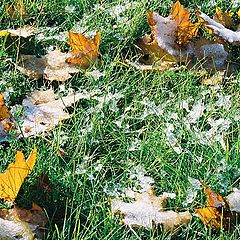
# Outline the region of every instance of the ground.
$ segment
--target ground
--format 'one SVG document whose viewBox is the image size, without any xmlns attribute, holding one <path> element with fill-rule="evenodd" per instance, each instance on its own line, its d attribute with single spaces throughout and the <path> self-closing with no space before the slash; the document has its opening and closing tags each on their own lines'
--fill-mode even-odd
<svg viewBox="0 0 240 240">
<path fill-rule="evenodd" d="M 36 202 L 45 209 L 49 219 L 47 239 L 165 239 L 170 236 L 155 229 L 130 228 L 121 224 L 121 215 L 113 216 L 110 205 L 110 199 L 126 195 L 126 189 L 140 190 L 150 182 L 158 195 L 164 192 L 176 193 L 176 197 L 168 201 L 168 208 L 181 211 L 188 209 L 193 212 L 195 207 L 204 206 L 206 199 L 200 190 L 195 197 L 191 187 L 191 179 L 199 179 L 216 191 L 225 196 L 235 187 L 239 187 L 240 165 L 239 104 L 240 73 L 236 74 L 227 84 L 218 86 L 205 86 L 200 84 L 202 76 L 196 73 L 196 68 L 190 69 L 169 70 L 164 72 L 142 72 L 124 64 L 125 59 L 134 60 L 133 46 L 137 38 L 150 32 L 146 19 L 146 10 L 158 11 L 162 16 L 167 16 L 174 1 L 149 0 L 139 1 L 56 0 L 24 1 L 29 18 L 13 20 L 6 15 L 5 4 L 9 1 L 3 0 L 0 9 L 0 29 L 15 28 L 30 23 L 42 29 L 42 33 L 32 37 L 28 40 L 16 38 L 10 41 L 6 38 L 0 38 L 0 91 L 4 93 L 6 101 L 9 107 L 19 104 L 26 95 L 34 90 L 54 88 L 60 97 L 70 92 L 88 92 L 98 91 L 96 97 L 82 100 L 67 110 L 73 115 L 71 119 L 64 121 L 51 131 L 43 135 L 26 139 L 14 139 L 0 145 L 1 168 L 3 172 L 14 157 L 16 150 L 21 149 L 28 155 L 35 144 L 38 150 L 38 156 L 35 168 L 22 187 L 17 200 L 18 204 L 25 206 L 32 202 Z M 19 53 L 43 55 L 48 51 L 57 47 L 68 51 L 67 31 L 73 29 L 90 35 L 96 31 L 101 31 L 100 59 L 99 63 L 86 71 L 75 74 L 72 78 L 64 83 L 31 80 L 17 71 L 9 59 L 15 62 Z M 194 217 L 189 225 L 181 229 L 176 235 L 176 239 L 239 239 L 239 227 L 232 233 L 221 232 L 216 234 L 202 224 L 198 218 Z M 217 6 L 229 12 L 233 6 L 227 1 L 198 1 L 181 1 L 184 6 L 193 10 L 195 4 L 212 17 Z M 52 185 L 53 191 L 42 190 L 37 187 L 37 179 L 43 172 L 47 174 Z M 233 50 L 232 61 L 239 61 Z M 63 155 L 59 154 L 59 147 L 64 151 Z"/>
</svg>

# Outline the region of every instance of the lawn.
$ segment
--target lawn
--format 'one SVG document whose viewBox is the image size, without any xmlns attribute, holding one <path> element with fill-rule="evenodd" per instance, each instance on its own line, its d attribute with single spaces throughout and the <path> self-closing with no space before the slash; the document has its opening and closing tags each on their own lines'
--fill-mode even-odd
<svg viewBox="0 0 240 240">
<path fill-rule="evenodd" d="M 59 97 L 71 92 L 91 93 L 93 97 L 82 99 L 67 109 L 72 114 L 71 118 L 62 122 L 52 130 L 35 137 L 8 140 L 0 144 L 1 169 L 2 173 L 13 160 L 17 150 L 22 150 L 27 156 L 35 144 L 38 151 L 38 157 L 33 171 L 25 181 L 16 200 L 18 205 L 26 207 L 33 201 L 43 207 L 48 217 L 47 232 L 46 239 L 165 239 L 170 239 L 171 235 L 157 229 L 133 228 L 121 224 L 122 215 L 113 216 L 110 203 L 111 199 L 125 197 L 127 190 L 142 191 L 150 182 L 158 196 L 164 192 L 173 193 L 177 196 L 168 200 L 166 208 L 179 211 L 189 210 L 193 214 L 194 209 L 205 206 L 206 198 L 203 191 L 194 189 L 191 183 L 196 178 L 224 196 L 228 195 L 233 188 L 240 188 L 240 104 L 239 100 L 240 80 L 240 71 L 222 85 L 212 86 L 201 85 L 202 75 L 197 71 L 200 65 L 190 69 L 181 68 L 172 70 L 146 72 L 137 70 L 126 64 L 125 59 L 135 61 L 137 52 L 134 46 L 136 39 L 150 32 L 146 17 L 147 10 L 157 11 L 163 16 L 167 16 L 174 1 L 150 0 L 137 1 L 57 0 L 23 0 L 29 18 L 18 18 L 14 20 L 7 16 L 5 5 L 11 1 L 3 0 L 0 9 L 0 29 L 15 28 L 31 23 L 40 29 L 40 33 L 27 39 L 0 37 L 0 92 L 4 93 L 6 103 L 10 108 L 22 102 L 26 95 L 35 90 L 46 90 L 52 87 Z M 19 54 L 34 54 L 40 56 L 57 47 L 63 50 L 69 50 L 67 30 L 84 33 L 92 36 L 93 32 L 100 31 L 101 35 L 100 54 L 99 62 L 85 71 L 74 74 L 72 78 L 63 83 L 42 80 L 34 81 L 20 73 L 14 66 Z M 237 226 L 234 232 L 220 231 L 215 233 L 194 215 L 190 224 L 180 229 L 174 237 L 178 239 L 239 239 L 240 230 Z M 217 6 L 226 11 L 231 11 L 232 5 L 226 0 L 206 1 L 180 1 L 187 8 L 194 9 L 195 3 L 204 12 L 212 16 Z M 42 173 L 46 173 L 53 191 L 44 190 L 38 187 L 38 178 Z M 231 49 L 231 60 L 239 63 L 239 48 Z M 65 153 L 59 155 L 59 148 Z"/>
</svg>

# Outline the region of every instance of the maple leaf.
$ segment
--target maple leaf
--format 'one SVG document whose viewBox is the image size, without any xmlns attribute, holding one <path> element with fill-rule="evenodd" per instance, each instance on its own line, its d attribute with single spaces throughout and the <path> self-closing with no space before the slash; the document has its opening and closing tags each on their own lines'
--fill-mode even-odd
<svg viewBox="0 0 240 240">
<path fill-rule="evenodd" d="M 181 226 L 185 225 L 189 223 L 191 219 L 191 214 L 187 211 L 178 213 L 170 210 L 168 211 L 164 211 L 165 205 L 166 207 L 166 202 L 167 196 L 164 194 L 158 197 L 155 194 L 151 187 L 148 192 L 138 193 L 134 192 L 135 201 L 127 203 L 119 199 L 115 199 L 111 200 L 111 206 L 114 213 L 121 212 L 124 216 L 123 223 L 129 226 L 142 226 L 146 228 L 152 228 L 154 224 L 158 226 L 162 226 L 164 231 L 172 231 L 176 230 Z"/>
<path fill-rule="evenodd" d="M 138 40 L 137 44 L 142 50 L 144 55 L 145 55 L 144 59 L 148 58 L 147 64 L 154 64 L 160 70 L 165 70 L 174 66 L 178 62 L 184 63 L 189 61 L 190 56 L 193 52 L 192 46 L 189 44 L 190 40 L 196 36 L 197 34 L 200 23 L 193 24 L 190 20 L 190 11 L 183 8 L 183 7 L 178 0 L 173 6 L 169 16 L 164 18 L 157 13 L 153 12 L 147 12 L 147 18 L 149 25 L 151 29 L 151 34 L 145 36 Z"/>
<path fill-rule="evenodd" d="M 215 230 L 218 230 L 222 228 L 225 230 L 233 230 L 234 224 L 236 224 L 236 212 L 232 212 L 227 201 L 218 193 L 209 188 L 204 185 L 204 193 L 206 194 L 207 198 L 207 203 L 205 208 L 200 208 L 195 210 L 198 216 L 203 222 L 205 224 L 209 227 L 211 227 Z"/>
<path fill-rule="evenodd" d="M 4 37 L 9 35 L 14 37 L 15 36 L 26 38 L 27 38 L 35 34 L 37 30 L 37 28 L 32 26 L 27 25 L 20 28 L 16 29 L 11 29 L 1 30 L 0 33 L 0 37 Z"/>
<path fill-rule="evenodd" d="M 13 122 L 12 116 L 8 108 L 5 103 L 3 94 L 0 94 L 0 142 L 6 140 L 6 135 L 7 137 L 8 133 L 10 130 L 15 128 L 15 124 Z"/>
<path fill-rule="evenodd" d="M 234 23 L 232 18 L 233 14 L 234 13 L 228 12 L 223 12 L 221 8 L 217 7 L 216 10 L 215 15 L 214 13 L 213 20 L 214 20 L 219 23 L 223 25 L 224 27 L 229 28 L 234 28 Z"/>
<path fill-rule="evenodd" d="M 25 75 L 26 75 L 31 79 L 38 79 L 42 77 L 47 80 L 54 81 L 54 80 L 59 81 L 65 81 L 70 78 L 71 78 L 73 73 L 79 72 L 79 69 L 65 62 L 65 61 L 69 55 L 70 54 L 63 53 L 59 50 L 57 49 L 50 52 L 44 56 L 40 58 L 37 57 L 33 55 L 20 55 L 20 61 L 18 65 L 16 65 L 16 67 L 19 71 Z"/>
<path fill-rule="evenodd" d="M 76 33 L 69 31 L 69 44 L 72 49 L 71 54 L 72 56 L 66 59 L 66 62 L 69 63 L 78 65 L 84 69 L 88 68 L 91 64 L 95 63 L 98 59 L 100 42 L 100 34 L 101 33 L 97 32 L 93 39 L 89 39 L 84 36 L 84 35 L 80 33 Z"/>
<path fill-rule="evenodd" d="M 82 93 L 70 94 L 65 97 L 60 98 L 62 99 L 55 100 L 56 96 L 53 91 L 54 90 L 50 89 L 45 91 L 34 91 L 28 96 L 23 101 L 22 105 L 25 111 L 22 118 L 22 122 L 21 129 L 19 129 L 19 135 L 23 134 L 26 138 L 33 135 L 37 135 L 43 132 L 50 130 L 62 120 L 70 118 L 70 114 L 65 111 L 66 107 L 70 106 L 74 103 L 85 96 Z"/>
<path fill-rule="evenodd" d="M 190 19 L 190 10 L 185 10 L 184 8 L 178 0 L 175 4 L 173 4 L 171 11 L 170 16 L 176 21 L 178 30 L 177 31 L 177 43 L 180 45 L 187 45 L 190 41 L 193 38 L 197 35 L 198 29 L 200 25 L 200 22 L 193 24 Z"/>
<path fill-rule="evenodd" d="M 26 209 L 20 208 L 15 205 L 13 209 L 0 209 L 0 239 L 15 239 L 16 236 L 18 236 L 18 239 L 35 239 L 36 236 L 39 239 L 43 239 L 43 233 L 41 230 L 45 225 L 47 221 L 47 218 L 42 208 L 35 203 L 33 203 L 31 209 Z"/>
<path fill-rule="evenodd" d="M 7 169 L 4 173 L 0 174 L 0 198 L 2 198 L 6 200 L 14 201 L 17 196 L 18 193 L 23 182 L 26 177 L 32 170 L 36 160 L 36 157 L 37 151 L 35 147 L 27 160 L 26 161 L 23 154 L 21 151 L 17 151 L 16 157 L 15 158 L 15 162 L 10 164 Z"/>
<path fill-rule="evenodd" d="M 211 29 L 213 34 L 218 37 L 232 44 L 232 45 L 239 46 L 240 44 L 240 31 L 233 31 L 225 27 L 220 23 L 212 19 L 207 15 L 203 13 L 200 13 L 199 16 L 204 22 L 204 24 L 207 28 Z"/>
</svg>

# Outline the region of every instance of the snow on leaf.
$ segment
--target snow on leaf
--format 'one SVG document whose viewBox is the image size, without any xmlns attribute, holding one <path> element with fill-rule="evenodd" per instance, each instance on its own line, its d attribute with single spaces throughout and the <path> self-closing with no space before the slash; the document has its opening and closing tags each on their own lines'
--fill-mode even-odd
<svg viewBox="0 0 240 240">
<path fill-rule="evenodd" d="M 38 79 L 42 77 L 45 79 L 52 81 L 56 80 L 57 81 L 64 81 L 72 77 L 71 73 L 72 74 L 77 72 L 80 70 L 75 67 L 65 62 L 65 61 L 69 55 L 65 53 L 63 53 L 59 50 L 57 49 L 55 50 L 50 52 L 46 55 L 40 58 L 35 57 L 37 56 L 29 55 L 21 55 L 20 58 L 20 62 L 16 67 L 19 71 L 26 75 L 31 79 Z"/>
<path fill-rule="evenodd" d="M 95 35 L 93 39 L 89 39 L 84 36 L 84 35 L 80 33 L 76 33 L 69 31 L 69 42 L 71 49 L 72 47 L 71 56 L 66 59 L 66 62 L 69 63 L 78 65 L 84 69 L 88 68 L 91 64 L 95 63 L 98 59 L 100 42 L 100 34 L 99 32 Z"/>
<path fill-rule="evenodd" d="M 14 201 L 17 196 L 18 193 L 23 182 L 26 177 L 32 170 L 36 160 L 36 148 L 34 148 L 31 154 L 27 160 L 25 160 L 23 153 L 20 151 L 17 152 L 15 162 L 10 164 L 8 168 L 4 173 L 0 174 L 0 198 L 2 198 L 6 200 Z"/>
<path fill-rule="evenodd" d="M 225 27 L 220 23 L 219 23 L 212 19 L 207 15 L 203 13 L 200 13 L 200 18 L 202 18 L 205 23 L 206 27 L 211 29 L 212 30 L 214 35 L 221 38 L 230 43 L 233 45 L 239 46 L 240 44 L 240 31 L 233 31 Z"/>
<path fill-rule="evenodd" d="M 37 28 L 32 26 L 27 26 L 29 25 L 16 29 L 11 29 L 1 30 L 0 33 L 0 37 L 4 37 L 9 35 L 12 36 L 16 36 L 20 37 L 27 38 L 33 35 L 35 35 L 35 34 L 37 30 Z"/>
<path fill-rule="evenodd" d="M 0 209 L 0 239 L 15 239 L 16 235 L 19 239 L 25 240 L 36 239 L 33 237 L 38 237 L 38 239 L 43 239 L 44 232 L 40 230 L 46 225 L 47 218 L 42 208 L 37 205 L 38 204 L 33 203 L 31 209 L 23 209 L 16 206 L 11 209 Z"/>
<path fill-rule="evenodd" d="M 22 131 L 20 129 L 19 134 L 24 133 L 22 134 L 26 137 L 39 134 L 46 131 L 50 130 L 62 120 L 65 119 L 70 118 L 70 115 L 63 110 L 67 107 L 78 101 L 78 100 L 83 98 L 87 98 L 88 96 L 82 93 L 72 94 L 67 95 L 66 97 L 62 97 L 61 99 L 55 100 L 55 96 L 54 91 L 51 89 L 44 91 L 36 91 L 30 94 L 27 98 L 23 100 L 22 106 L 23 106 L 25 111 L 24 115 L 22 119 L 23 122 L 21 127 Z"/>
<path fill-rule="evenodd" d="M 232 193 L 229 194 L 226 198 L 227 201 L 231 210 L 231 211 L 235 211 L 239 213 L 240 213 L 240 190 L 236 188 L 234 188 Z"/>
<path fill-rule="evenodd" d="M 164 231 L 172 231 L 176 230 L 180 227 L 189 223 L 191 219 L 191 215 L 189 211 L 181 212 L 178 213 L 170 210 L 166 212 L 164 209 L 166 205 L 166 200 L 169 195 L 166 193 L 158 197 L 155 194 L 151 187 L 148 192 L 138 193 L 133 191 L 135 201 L 127 203 L 119 199 L 115 199 L 111 200 L 111 205 L 112 209 L 115 214 L 120 212 L 124 217 L 122 222 L 126 225 L 136 227 L 141 226 L 147 228 L 151 228 L 155 225 L 162 227 Z"/>
</svg>

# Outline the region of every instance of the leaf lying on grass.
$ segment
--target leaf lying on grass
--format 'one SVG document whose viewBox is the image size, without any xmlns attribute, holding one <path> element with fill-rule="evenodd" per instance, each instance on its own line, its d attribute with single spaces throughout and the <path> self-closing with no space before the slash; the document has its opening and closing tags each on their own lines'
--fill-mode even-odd
<svg viewBox="0 0 240 240">
<path fill-rule="evenodd" d="M 15 162 L 10 164 L 8 168 L 5 172 L 5 173 L 0 174 L 0 198 L 2 198 L 5 200 L 14 201 L 17 196 L 18 193 L 23 182 L 26 177 L 32 170 L 36 160 L 36 157 L 37 151 L 35 147 L 27 160 L 26 161 L 23 154 L 21 151 L 17 151 Z"/>
<path fill-rule="evenodd" d="M 76 33 L 69 31 L 69 44 L 72 49 L 71 54 L 71 56 L 66 59 L 66 62 L 69 63 L 78 65 L 82 68 L 84 69 L 88 68 L 91 64 L 95 63 L 98 59 L 100 42 L 100 34 L 99 32 L 95 35 L 93 39 L 89 39 L 84 36 L 84 35 L 80 33 Z"/>
<path fill-rule="evenodd" d="M 65 53 L 63 53 L 59 50 L 57 49 L 55 50 L 50 52 L 46 55 L 40 58 L 35 57 L 37 56 L 29 55 L 21 55 L 20 57 L 20 61 L 16 68 L 25 75 L 26 75 L 31 79 L 38 79 L 42 77 L 47 80 L 54 81 L 54 80 L 59 81 L 64 81 L 72 77 L 71 74 L 78 72 L 80 70 L 75 67 L 65 62 L 65 61 L 69 55 Z"/>
<path fill-rule="evenodd" d="M 12 36 L 16 36 L 20 37 L 27 38 L 33 35 L 37 32 L 37 28 L 32 26 L 27 25 L 25 26 L 17 29 L 13 29 L 1 30 L 0 33 L 0 37 L 4 37 L 9 35 Z"/>
<path fill-rule="evenodd" d="M 123 223 L 130 226 L 142 226 L 146 228 L 152 228 L 154 224 L 162 228 L 162 230 L 167 231 L 175 231 L 181 226 L 188 224 L 191 220 L 191 215 L 189 211 L 181 212 L 178 213 L 170 210 L 169 211 L 165 211 L 166 202 L 167 196 L 163 194 L 157 198 L 152 188 L 148 192 L 140 193 L 134 192 L 134 196 L 135 200 L 134 202 L 126 203 L 119 199 L 115 199 L 111 200 L 111 206 L 114 213 L 121 212 L 124 216 Z"/>
<path fill-rule="evenodd" d="M 22 128 L 19 134 L 24 133 L 22 134 L 26 137 L 39 134 L 46 131 L 50 130 L 62 120 L 65 119 L 70 118 L 70 115 L 63 110 L 67 107 L 70 106 L 77 101 L 82 98 L 82 93 L 74 94 L 70 94 L 67 96 L 57 100 L 55 100 L 56 96 L 51 88 L 50 90 L 43 91 L 36 91 L 32 93 L 25 99 L 23 101 L 22 105 L 25 111 L 24 115 L 22 119 Z"/>
<path fill-rule="evenodd" d="M 210 188 L 203 185 L 204 187 L 204 191 L 207 197 L 207 203 L 205 208 L 203 208 L 195 209 L 197 215 L 203 222 L 205 224 L 209 227 L 213 228 L 213 230 L 218 230 L 222 228 L 225 230 L 229 230 L 233 231 L 237 222 L 238 217 L 239 217 L 237 212 L 233 211 L 235 209 L 231 209 L 227 201 L 231 202 L 231 205 L 237 205 L 236 203 L 237 201 L 239 207 L 240 199 L 240 198 L 238 198 L 238 202 L 235 197 L 235 201 L 232 201 L 233 195 L 230 194 L 226 199 L 228 200 L 226 200 L 219 194 L 210 189 Z"/>
<path fill-rule="evenodd" d="M 33 202 L 32 208 L 28 210 L 19 208 L 15 206 L 11 209 L 0 209 L 0 239 L 17 239 L 21 239 L 28 240 L 37 238 L 38 239 L 44 239 L 44 230 L 43 228 L 47 222 L 46 216 L 42 208 Z"/>
<path fill-rule="evenodd" d="M 10 130 L 15 128 L 11 114 L 8 108 L 5 104 L 4 98 L 3 94 L 0 94 L 0 142 L 5 140 L 5 139 L 8 134 L 8 133 Z"/>
<path fill-rule="evenodd" d="M 148 65 L 153 66 L 152 69 L 163 71 L 175 66 L 177 63 L 186 64 L 190 69 L 199 59 L 202 63 L 203 67 L 211 71 L 221 70 L 226 69 L 226 61 L 228 57 L 228 53 L 222 44 L 208 40 L 203 37 L 194 42 L 190 42 L 197 34 L 201 21 L 194 24 L 190 21 L 190 10 L 184 10 L 183 6 L 177 1 L 173 6 L 169 16 L 165 18 L 156 13 L 152 12 L 147 12 L 147 19 L 151 30 L 151 34 L 145 36 L 138 40 L 137 44 L 145 56 L 140 60 Z M 146 69 L 150 69 L 150 66 Z M 144 67 L 140 68 L 144 70 Z"/>
<path fill-rule="evenodd" d="M 206 27 L 211 29 L 214 35 L 221 38 L 230 43 L 233 45 L 238 46 L 240 45 L 240 31 L 233 31 L 225 27 L 220 23 L 217 22 L 212 19 L 207 15 L 204 13 L 200 13 L 200 18 L 203 19 L 204 22 Z"/>
</svg>

